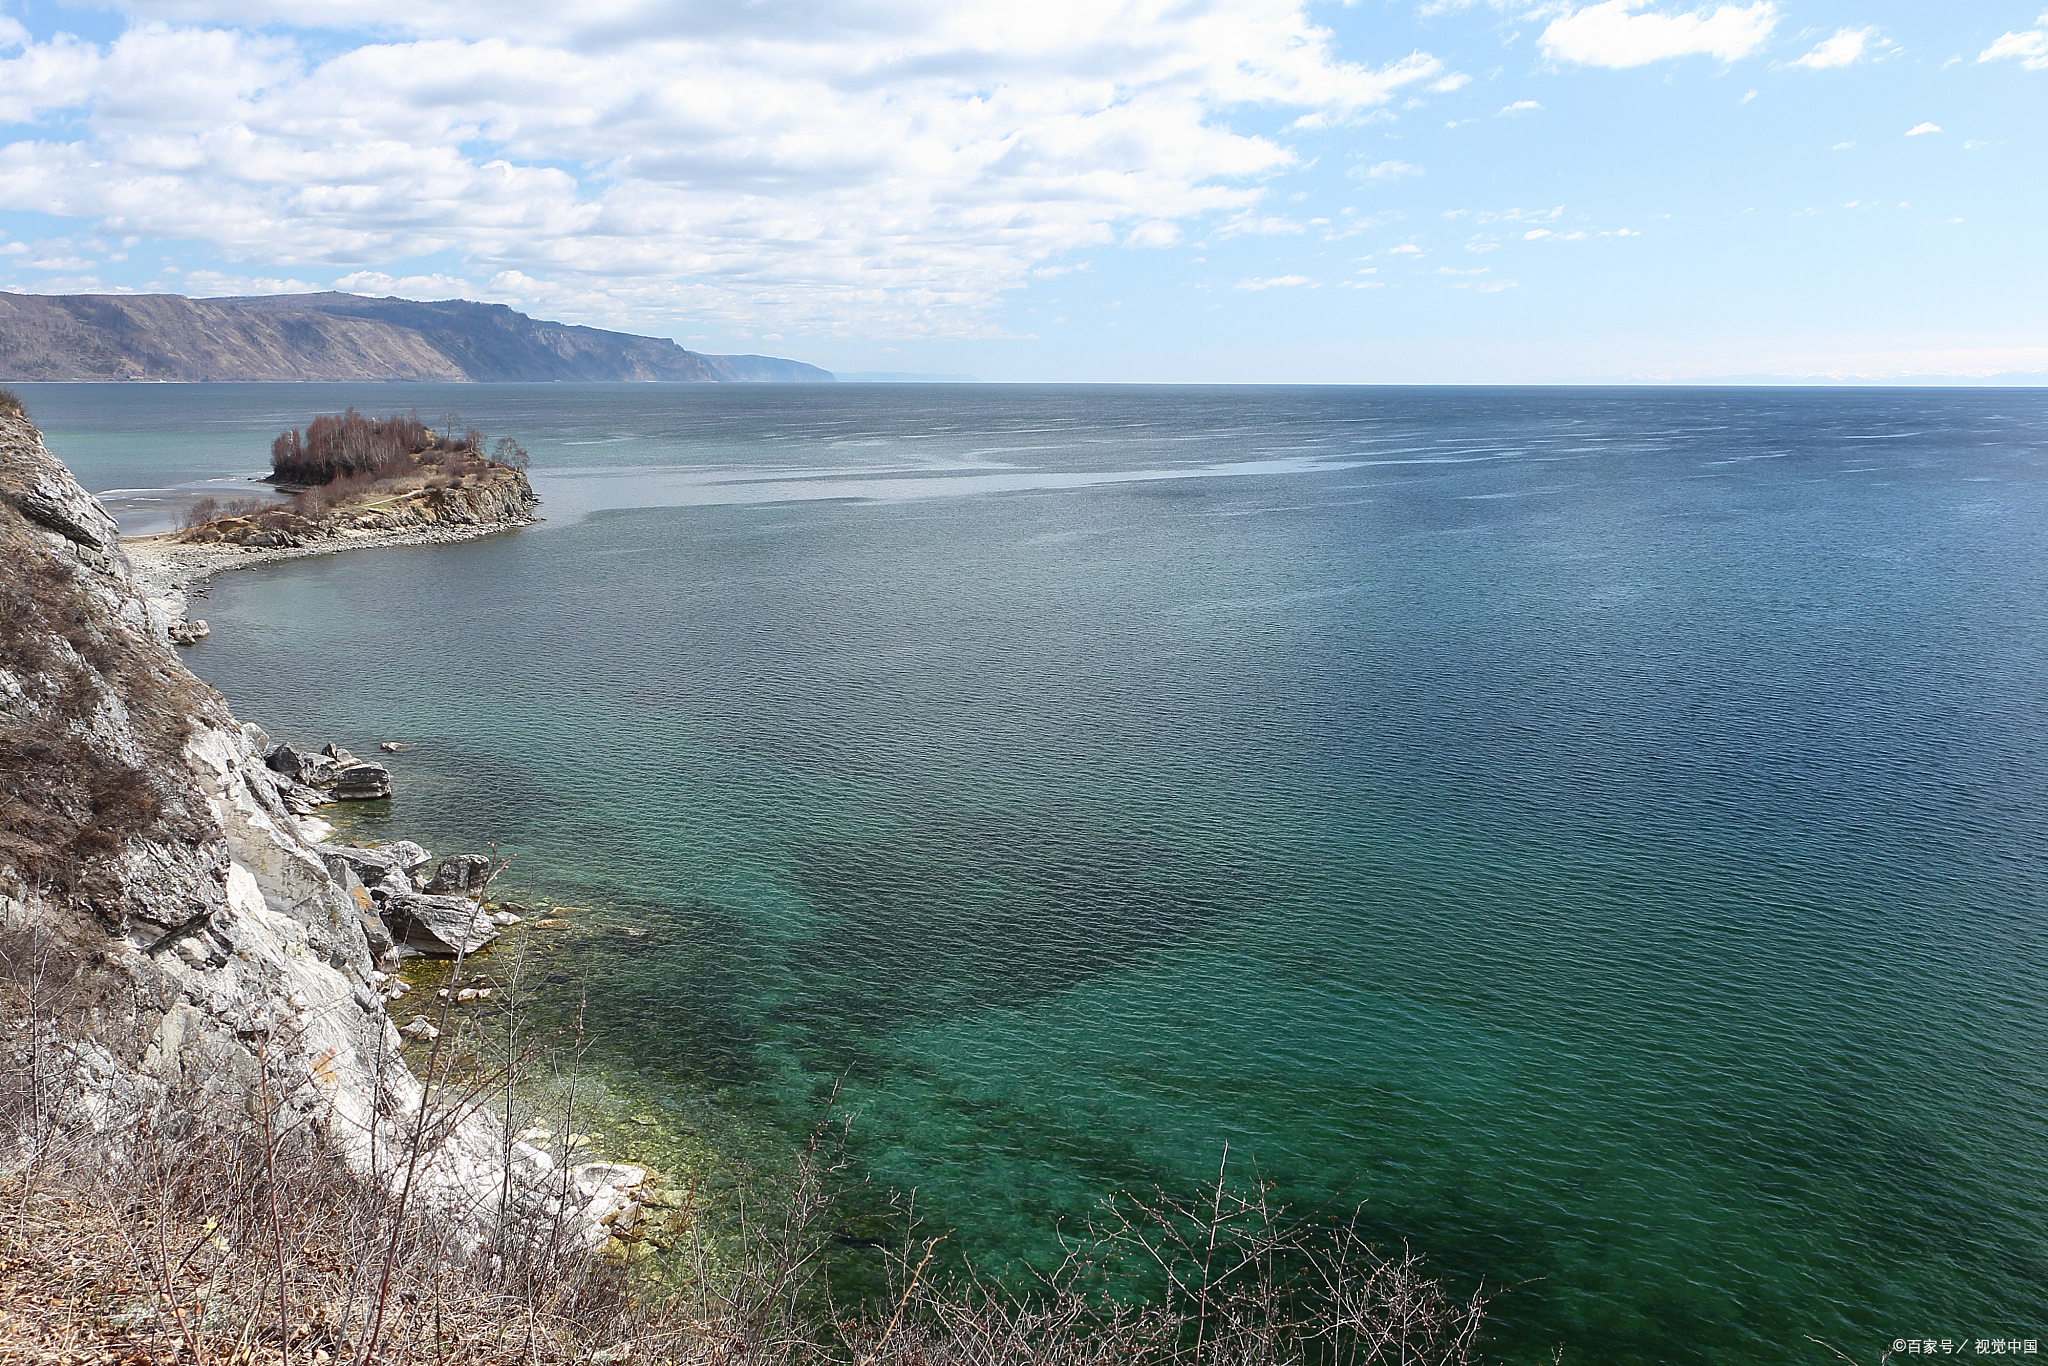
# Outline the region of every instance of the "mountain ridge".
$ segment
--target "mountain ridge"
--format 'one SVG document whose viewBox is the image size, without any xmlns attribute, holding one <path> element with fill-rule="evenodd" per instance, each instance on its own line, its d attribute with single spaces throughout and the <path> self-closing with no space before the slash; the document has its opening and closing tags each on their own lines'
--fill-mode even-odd
<svg viewBox="0 0 2048 1366">
<path fill-rule="evenodd" d="M 195 299 L 180 295 L 0 295 L 0 381 L 118 380 L 188 382 L 262 381 L 589 382 L 834 382 L 830 371 L 777 357 L 703 355 L 666 340 L 532 318 L 503 305 L 457 300 L 423 301 L 332 293 Z"/>
</svg>

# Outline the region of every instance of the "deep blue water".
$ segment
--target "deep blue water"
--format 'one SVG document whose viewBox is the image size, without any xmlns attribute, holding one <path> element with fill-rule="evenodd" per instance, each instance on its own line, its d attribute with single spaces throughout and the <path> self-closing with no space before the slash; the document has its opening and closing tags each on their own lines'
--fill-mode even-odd
<svg viewBox="0 0 2048 1366">
<path fill-rule="evenodd" d="M 245 715 L 293 739 L 406 739 L 392 824 L 444 848 L 498 839 L 530 885 L 600 909 L 583 953 L 602 1053 L 636 1095 L 683 1112 L 714 1096 L 798 1134 L 842 1080 L 861 1160 L 987 1265 L 1044 1256 L 1054 1223 L 1116 1188 L 1187 1187 L 1213 1173 L 1222 1143 L 1296 1202 L 1364 1200 L 1367 1224 L 1463 1282 L 1522 1283 L 1493 1316 L 1502 1360 L 1820 1362 L 1819 1336 L 1868 1361 L 1895 1338 L 2048 1338 L 2048 704 L 2048 393 L 2018 390 L 1794 391 L 412 386 L 23 387 L 54 448 L 95 487 L 148 488 L 259 468 L 274 428 L 346 402 L 461 414 L 532 449 L 547 525 L 459 547 L 358 554 L 222 576 L 205 611 L 218 633 L 188 658 Z"/>
</svg>

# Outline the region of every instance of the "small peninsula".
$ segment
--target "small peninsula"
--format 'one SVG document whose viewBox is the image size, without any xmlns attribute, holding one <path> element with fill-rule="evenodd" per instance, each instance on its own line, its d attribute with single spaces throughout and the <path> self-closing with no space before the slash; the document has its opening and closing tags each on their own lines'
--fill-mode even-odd
<svg viewBox="0 0 2048 1366">
<path fill-rule="evenodd" d="M 383 546 L 444 543 L 470 539 L 533 524 L 539 502 L 526 477 L 527 454 L 511 436 L 492 443 L 473 426 L 459 433 L 433 431 L 414 413 L 370 418 L 351 408 L 279 434 L 273 443 L 271 484 L 290 498 L 253 497 L 222 503 L 208 497 L 192 507 L 179 530 L 123 540 L 142 593 L 167 620 L 171 641 L 188 645 L 208 633 L 204 622 L 187 622 L 188 590 L 215 572 L 279 560 Z"/>
</svg>

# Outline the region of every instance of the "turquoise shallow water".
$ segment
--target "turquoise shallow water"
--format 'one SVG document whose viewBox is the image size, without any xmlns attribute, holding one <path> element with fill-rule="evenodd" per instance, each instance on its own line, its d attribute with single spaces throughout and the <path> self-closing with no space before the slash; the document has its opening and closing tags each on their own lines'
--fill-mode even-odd
<svg viewBox="0 0 2048 1366">
<path fill-rule="evenodd" d="M 393 823 L 443 848 L 498 838 L 534 884 L 647 934 L 591 940 L 595 1024 L 610 1064 L 656 1100 L 720 1091 L 799 1133 L 842 1079 L 862 1160 L 988 1264 L 1044 1256 L 1054 1223 L 1115 1188 L 1189 1185 L 1212 1173 L 1223 1141 L 1296 1201 L 1364 1200 L 1367 1223 L 1465 1281 L 1524 1282 L 1498 1305 L 1494 1343 L 1502 1359 L 1611 1362 L 1822 1361 L 1811 1334 L 1870 1360 L 1896 1337 L 2048 1337 L 2046 932 L 2048 396 L 2030 391 L 1511 391 L 217 386 L 29 388 L 54 448 L 98 488 L 182 482 L 256 465 L 278 415 L 355 403 L 447 409 L 530 446 L 549 524 L 482 543 L 311 561 L 219 578 L 193 666 L 280 737 L 408 740 Z"/>
</svg>

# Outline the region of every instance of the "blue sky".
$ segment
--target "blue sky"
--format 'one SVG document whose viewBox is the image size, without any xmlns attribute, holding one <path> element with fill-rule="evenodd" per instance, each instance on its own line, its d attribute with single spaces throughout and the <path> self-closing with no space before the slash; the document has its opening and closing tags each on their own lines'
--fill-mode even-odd
<svg viewBox="0 0 2048 1366">
<path fill-rule="evenodd" d="M 1695 6 L 1661 0 L 1362 0 L 1353 6 L 1276 0 L 816 0 L 592 0 L 572 8 L 533 0 L 140 0 L 116 7 L 0 0 L 0 288 L 33 292 L 165 291 L 207 295 L 325 289 L 500 301 L 536 315 L 675 338 L 696 350 L 790 355 L 840 370 L 943 372 L 1013 380 L 1408 382 L 2048 379 L 2048 292 L 2043 260 L 2048 22 L 2037 1 L 1929 6 L 1859 0 L 1767 0 Z"/>
</svg>

